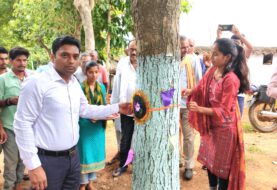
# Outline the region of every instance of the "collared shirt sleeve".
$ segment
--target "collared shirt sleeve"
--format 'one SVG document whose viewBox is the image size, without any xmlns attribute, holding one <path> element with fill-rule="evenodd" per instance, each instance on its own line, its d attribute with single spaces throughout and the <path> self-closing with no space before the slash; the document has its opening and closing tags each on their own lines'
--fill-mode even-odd
<svg viewBox="0 0 277 190">
<path fill-rule="evenodd" d="M 128 83 L 129 81 L 127 77 L 127 73 L 126 71 L 122 71 L 121 73 L 120 82 L 119 80 L 120 85 L 119 96 L 119 102 L 127 102 L 127 93 Z"/>
<path fill-rule="evenodd" d="M 99 106 L 97 105 L 92 105 L 88 104 L 88 102 L 81 88 L 80 89 L 79 87 L 81 96 L 80 97 L 80 117 L 85 118 L 92 119 L 102 119 L 112 114 L 120 112 L 119 111 L 119 106 L 118 104 L 104 105 Z"/>
<path fill-rule="evenodd" d="M 114 78 L 112 91 L 111 100 L 111 104 L 115 103 L 119 103 L 120 86 L 121 74 L 119 73 L 117 73 Z"/>
<path fill-rule="evenodd" d="M 39 87 L 35 81 L 35 78 L 31 78 L 25 81 L 19 97 L 18 105 L 17 106 L 17 111 L 14 118 L 14 129 L 16 140 L 17 145 L 20 153 L 20 156 L 28 170 L 34 169 L 40 166 L 41 164 L 40 160 L 37 154 L 37 149 L 35 144 L 34 127 L 33 127 L 36 120 L 39 116 L 42 106 L 42 93 Z"/>
</svg>

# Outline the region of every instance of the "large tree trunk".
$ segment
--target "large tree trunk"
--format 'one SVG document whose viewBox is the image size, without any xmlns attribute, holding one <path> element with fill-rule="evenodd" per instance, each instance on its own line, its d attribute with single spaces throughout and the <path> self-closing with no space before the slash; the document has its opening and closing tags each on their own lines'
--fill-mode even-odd
<svg viewBox="0 0 277 190">
<path fill-rule="evenodd" d="M 78 11 L 82 20 L 83 28 L 84 26 L 85 36 L 85 49 L 88 50 L 94 50 L 95 48 L 95 42 L 93 26 L 92 21 L 92 17 L 91 12 L 94 6 L 94 0 L 74 0 L 74 5 Z"/>
<path fill-rule="evenodd" d="M 179 43 L 178 28 L 179 22 L 180 4 L 179 0 L 166 0 L 162 1 L 158 0 L 133 0 L 132 7 L 138 50 L 139 54 L 138 59 L 138 77 L 137 84 L 139 89 L 144 91 L 149 98 L 150 104 L 152 108 L 164 107 L 159 92 L 173 88 L 175 89 L 172 105 L 178 106 L 180 100 L 179 79 Z M 134 146 L 135 156 L 133 172 L 133 190 L 139 190 L 143 189 L 152 190 L 180 190 L 179 179 L 179 109 L 176 107 L 166 110 L 154 111 L 151 118 L 144 124 L 135 126 L 134 139 Z"/>
</svg>

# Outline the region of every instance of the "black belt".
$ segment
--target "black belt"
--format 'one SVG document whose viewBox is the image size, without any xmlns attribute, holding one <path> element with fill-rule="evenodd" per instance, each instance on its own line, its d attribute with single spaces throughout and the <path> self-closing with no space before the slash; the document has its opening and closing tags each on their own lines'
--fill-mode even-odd
<svg viewBox="0 0 277 190">
<path fill-rule="evenodd" d="M 39 148 L 38 149 L 38 154 L 49 156 L 59 157 L 60 156 L 71 156 L 75 154 L 76 152 L 76 146 L 73 146 L 73 147 L 67 150 L 59 151 L 52 151 Z"/>
</svg>

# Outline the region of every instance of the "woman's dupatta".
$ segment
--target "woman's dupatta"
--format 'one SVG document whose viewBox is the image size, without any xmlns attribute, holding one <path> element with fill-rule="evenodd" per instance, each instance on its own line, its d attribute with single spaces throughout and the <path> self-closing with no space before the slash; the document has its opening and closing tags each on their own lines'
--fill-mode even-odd
<svg viewBox="0 0 277 190">
<path fill-rule="evenodd" d="M 204 76 L 199 82 L 197 86 L 193 90 L 190 96 L 188 97 L 187 102 L 194 101 L 200 106 L 206 107 L 210 107 L 209 100 L 209 86 L 213 78 L 214 73 L 216 69 L 216 67 L 212 67 Z M 195 112 L 189 111 L 189 122 L 191 126 L 192 127 L 197 130 L 200 134 L 202 136 L 209 133 L 210 127 L 210 119 L 207 115 Z"/>
<path fill-rule="evenodd" d="M 237 103 L 236 115 L 237 117 L 237 131 L 238 133 L 236 151 L 235 149 L 235 154 L 232 161 L 231 166 L 229 179 L 228 190 L 245 190 L 246 188 L 245 180 L 246 178 L 245 169 L 246 171 L 245 160 L 245 155 L 244 146 L 243 133 L 242 124 L 240 118 L 239 107 Z"/>
</svg>

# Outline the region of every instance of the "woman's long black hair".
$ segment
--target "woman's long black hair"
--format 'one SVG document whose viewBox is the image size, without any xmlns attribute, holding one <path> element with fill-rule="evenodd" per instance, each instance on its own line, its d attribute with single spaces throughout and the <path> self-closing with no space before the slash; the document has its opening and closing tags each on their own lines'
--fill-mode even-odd
<svg viewBox="0 0 277 190">
<path fill-rule="evenodd" d="M 229 62 L 225 67 L 223 72 L 223 76 L 229 72 L 232 71 L 236 74 L 240 81 L 240 84 L 239 93 L 247 92 L 245 91 L 249 90 L 250 85 L 249 80 L 249 71 L 248 67 L 246 63 L 246 58 L 244 48 L 239 45 L 236 44 L 233 40 L 226 38 L 221 38 L 216 40 L 214 44 L 216 44 L 220 52 L 224 55 L 231 55 L 231 58 Z"/>
</svg>

